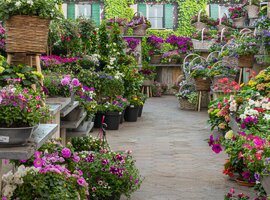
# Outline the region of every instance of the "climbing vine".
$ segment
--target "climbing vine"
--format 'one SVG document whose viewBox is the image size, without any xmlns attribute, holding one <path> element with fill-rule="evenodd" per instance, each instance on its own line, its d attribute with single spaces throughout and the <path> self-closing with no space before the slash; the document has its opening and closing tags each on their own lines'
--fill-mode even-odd
<svg viewBox="0 0 270 200">
<path fill-rule="evenodd" d="M 108 19 L 115 18 L 113 17 L 124 18 L 130 19 L 133 17 L 134 11 L 133 9 L 129 7 L 129 5 L 135 3 L 131 0 L 104 0 L 105 12 L 105 18 Z"/>
</svg>

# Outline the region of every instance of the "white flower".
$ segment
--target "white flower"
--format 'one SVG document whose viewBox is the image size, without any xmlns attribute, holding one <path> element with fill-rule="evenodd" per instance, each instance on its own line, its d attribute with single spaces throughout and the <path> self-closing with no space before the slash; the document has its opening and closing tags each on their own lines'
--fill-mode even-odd
<svg viewBox="0 0 270 200">
<path fill-rule="evenodd" d="M 2 177 L 2 181 L 6 183 L 10 183 L 11 182 L 13 178 L 13 174 L 12 171 L 7 172 L 9 173 L 3 175 Z"/>
<path fill-rule="evenodd" d="M 262 105 L 260 101 L 256 101 L 255 103 L 255 107 L 261 107 L 261 105 Z"/>
<path fill-rule="evenodd" d="M 233 131 L 231 130 L 227 132 L 225 136 L 225 139 L 232 139 L 234 135 Z"/>
<path fill-rule="evenodd" d="M 264 120 L 269 121 L 270 119 L 270 114 L 265 114 L 264 118 L 262 119 L 266 119 Z"/>
<path fill-rule="evenodd" d="M 13 196 L 13 192 L 16 190 L 17 186 L 15 185 L 7 185 L 3 188 L 2 192 L 3 196 L 7 197 L 9 199 Z"/>
<path fill-rule="evenodd" d="M 230 108 L 229 108 L 231 112 L 236 112 L 237 110 L 237 104 L 235 100 L 233 100 L 230 104 Z"/>
<path fill-rule="evenodd" d="M 27 3 L 31 5 L 32 6 L 33 5 L 33 1 L 31 0 L 27 0 Z"/>
<path fill-rule="evenodd" d="M 270 102 L 262 104 L 262 108 L 268 110 L 270 110 Z"/>
<path fill-rule="evenodd" d="M 248 102 L 250 106 L 254 105 L 255 103 L 255 101 L 251 99 L 249 99 L 249 102 Z"/>
<path fill-rule="evenodd" d="M 16 7 L 20 7 L 21 6 L 21 2 L 19 1 L 18 0 L 15 4 Z"/>
<path fill-rule="evenodd" d="M 239 116 L 242 120 L 246 118 L 246 115 L 244 114 L 242 114 Z"/>
</svg>

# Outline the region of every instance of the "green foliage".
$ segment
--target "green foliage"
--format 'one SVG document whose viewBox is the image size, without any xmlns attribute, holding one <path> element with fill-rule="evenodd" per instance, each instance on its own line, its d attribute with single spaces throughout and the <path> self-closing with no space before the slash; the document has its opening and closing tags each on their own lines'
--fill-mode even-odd
<svg viewBox="0 0 270 200">
<path fill-rule="evenodd" d="M 74 149 L 76 152 L 87 151 L 93 151 L 98 152 L 102 149 L 109 149 L 109 144 L 105 141 L 100 140 L 100 138 L 97 138 L 92 136 L 89 136 L 85 137 L 74 137 L 71 139 L 71 143 L 74 148 Z"/>
<path fill-rule="evenodd" d="M 110 19 L 115 17 L 120 18 L 126 18 L 130 20 L 133 16 L 134 11 L 133 10 L 133 9 L 128 6 L 132 3 L 134 3 L 129 0 L 104 0 L 105 11 L 105 15 L 106 19 Z"/>
</svg>

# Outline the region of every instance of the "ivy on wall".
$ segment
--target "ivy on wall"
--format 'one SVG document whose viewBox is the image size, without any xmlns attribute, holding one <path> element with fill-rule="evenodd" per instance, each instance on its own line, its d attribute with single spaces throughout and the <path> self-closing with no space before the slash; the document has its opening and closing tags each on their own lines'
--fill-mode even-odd
<svg viewBox="0 0 270 200">
<path fill-rule="evenodd" d="M 115 18 L 113 17 L 124 18 L 130 19 L 133 17 L 134 11 L 133 9 L 129 7 L 130 4 L 134 2 L 130 0 L 104 0 L 105 18 L 108 19 Z"/>
</svg>

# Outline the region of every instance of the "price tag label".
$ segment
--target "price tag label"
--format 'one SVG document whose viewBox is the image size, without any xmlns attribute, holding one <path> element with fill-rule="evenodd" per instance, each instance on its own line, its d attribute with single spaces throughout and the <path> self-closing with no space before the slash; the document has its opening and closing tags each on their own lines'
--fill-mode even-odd
<svg viewBox="0 0 270 200">
<path fill-rule="evenodd" d="M 0 142 L 5 143 L 9 143 L 9 137 L 7 136 L 0 136 Z"/>
<path fill-rule="evenodd" d="M 131 108 L 134 108 L 134 105 L 130 105 Z"/>
</svg>

